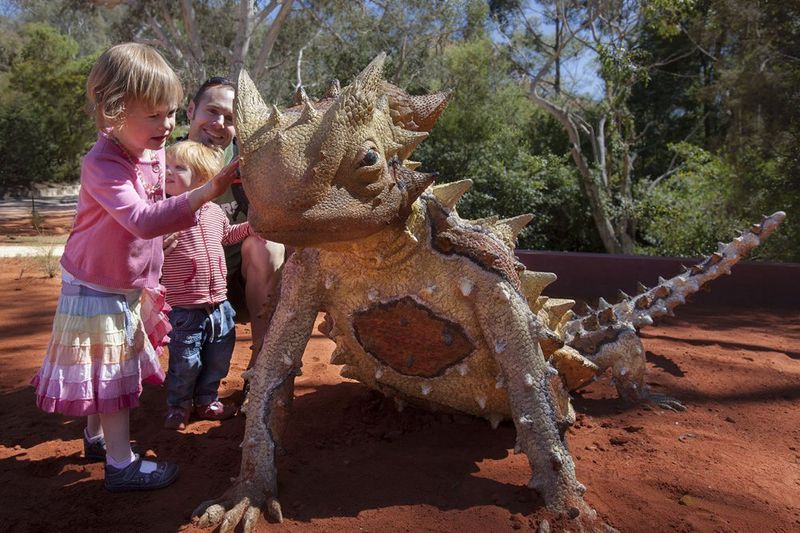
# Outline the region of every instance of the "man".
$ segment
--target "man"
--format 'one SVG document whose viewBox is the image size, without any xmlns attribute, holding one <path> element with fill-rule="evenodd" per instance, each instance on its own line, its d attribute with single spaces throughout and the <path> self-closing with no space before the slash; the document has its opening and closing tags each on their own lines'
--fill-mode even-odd
<svg viewBox="0 0 800 533">
<path fill-rule="evenodd" d="M 242 296 L 251 323 L 252 335 L 251 358 L 248 367 L 252 366 L 261 347 L 278 296 L 281 270 L 285 257 L 285 249 L 282 244 L 267 241 L 258 236 L 250 236 L 239 245 L 225 247 L 228 270 L 228 298 L 240 314 Z M 227 162 L 233 157 L 235 151 L 233 115 L 234 85 L 229 79 L 221 77 L 212 77 L 201 85 L 188 107 L 187 112 L 190 123 L 188 139 L 224 149 Z M 245 222 L 247 215 L 247 201 L 240 183 L 235 183 L 221 196 L 215 200 L 227 214 L 231 223 Z"/>
</svg>

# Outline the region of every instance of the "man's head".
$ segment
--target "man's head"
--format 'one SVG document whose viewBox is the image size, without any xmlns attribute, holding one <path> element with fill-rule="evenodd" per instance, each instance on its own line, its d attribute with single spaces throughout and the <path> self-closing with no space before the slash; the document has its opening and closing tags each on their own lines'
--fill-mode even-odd
<svg viewBox="0 0 800 533">
<path fill-rule="evenodd" d="M 187 112 L 190 123 L 188 139 L 210 146 L 216 146 L 224 149 L 230 144 L 234 136 L 233 105 L 235 86 L 229 79 L 221 77 L 211 77 L 198 90 L 188 107 Z"/>
</svg>

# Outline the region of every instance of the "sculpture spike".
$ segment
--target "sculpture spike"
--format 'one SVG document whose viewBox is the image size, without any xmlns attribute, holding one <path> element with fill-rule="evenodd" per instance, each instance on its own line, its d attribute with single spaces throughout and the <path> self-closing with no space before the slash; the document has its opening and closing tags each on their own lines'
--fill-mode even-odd
<svg viewBox="0 0 800 533">
<path fill-rule="evenodd" d="M 580 301 L 573 307 L 573 312 L 581 316 L 577 317 L 580 318 L 594 311 L 585 301 Z"/>
<path fill-rule="evenodd" d="M 724 254 L 717 252 L 715 252 L 710 255 L 707 261 L 709 265 L 714 265 L 718 263 L 724 258 Z"/>
<path fill-rule="evenodd" d="M 410 170 L 416 170 L 421 164 L 422 163 L 418 161 L 408 160 L 404 160 L 402 164 L 406 168 Z"/>
<path fill-rule="evenodd" d="M 563 316 L 572 309 L 575 304 L 575 300 L 567 299 L 550 298 L 544 303 L 543 308 L 548 315 L 550 325 L 550 329 L 555 329 L 555 327 L 560 321 Z"/>
<path fill-rule="evenodd" d="M 301 85 L 296 88 L 291 101 L 291 107 L 302 105 L 309 100 L 304 87 Z"/>
<path fill-rule="evenodd" d="M 495 225 L 499 220 L 499 216 L 495 215 L 490 216 L 477 219 L 468 221 L 474 225 L 479 225 L 485 227 L 491 227 Z"/>
<path fill-rule="evenodd" d="M 508 219 L 503 219 L 498 222 L 500 224 L 504 224 L 510 227 L 512 232 L 512 240 L 515 240 L 518 235 L 523 228 L 534 218 L 534 214 L 524 214 Z"/>
<path fill-rule="evenodd" d="M 610 307 L 610 305 L 604 298 L 600 297 L 598 300 L 597 309 L 600 310 L 604 310 Z"/>
<path fill-rule="evenodd" d="M 377 92 L 383 82 L 382 76 L 383 68 L 386 57 L 386 52 L 381 52 L 359 73 L 354 83 L 360 83 L 367 92 Z"/>
<path fill-rule="evenodd" d="M 340 83 L 338 79 L 333 79 L 329 84 L 322 98 L 336 98 L 340 96 L 341 92 L 341 87 Z"/>
<path fill-rule="evenodd" d="M 620 289 L 617 293 L 617 297 L 618 303 L 621 302 L 628 300 L 630 297 L 629 295 Z"/>
<path fill-rule="evenodd" d="M 300 117 L 298 123 L 302 124 L 314 121 L 321 117 L 321 113 L 317 111 L 310 100 L 306 99 L 304 103 L 303 109 Z"/>
<path fill-rule="evenodd" d="M 383 82 L 382 77 L 383 66 L 386 56 L 384 52 L 375 57 L 370 63 L 356 78 L 353 83 L 343 90 L 340 96 L 336 101 L 334 111 L 335 120 L 341 124 L 353 127 L 358 127 L 372 120 L 375 108 L 375 103 L 378 97 L 378 92 Z M 401 159 L 405 159 L 410 153 L 404 154 Z"/>
<path fill-rule="evenodd" d="M 642 282 L 637 282 L 637 294 L 642 294 L 648 291 L 648 287 L 641 283 Z"/>
<path fill-rule="evenodd" d="M 594 314 L 590 314 L 580 322 L 587 331 L 594 331 L 599 328 L 599 324 L 598 317 Z"/>
<path fill-rule="evenodd" d="M 452 91 L 445 91 L 429 95 L 411 96 L 398 87 L 388 82 L 383 82 L 383 91 L 389 98 L 389 111 L 394 124 L 415 131 L 430 131 L 445 108 L 452 95 Z"/>
<path fill-rule="evenodd" d="M 394 141 L 401 146 L 397 154 L 400 159 L 407 159 L 420 143 L 430 135 L 426 132 L 416 132 L 394 127 L 393 129 Z"/>
<path fill-rule="evenodd" d="M 467 192 L 472 186 L 474 182 L 470 179 L 457 181 L 434 186 L 432 191 L 434 195 L 439 201 L 450 209 L 454 208 L 457 203 L 466 191 Z"/>
<path fill-rule="evenodd" d="M 421 173 L 405 168 L 396 156 L 389 161 L 389 165 L 394 174 L 398 187 L 406 193 L 406 202 L 404 209 L 410 213 L 411 207 L 413 203 L 434 181 L 437 176 L 437 173 Z"/>
<path fill-rule="evenodd" d="M 658 276 L 658 284 L 661 285 L 667 282 L 667 280 L 661 276 Z"/>
<path fill-rule="evenodd" d="M 271 108 L 271 112 L 268 119 L 267 124 L 271 127 L 280 126 L 283 120 L 283 115 L 279 109 L 273 104 Z"/>
<path fill-rule="evenodd" d="M 248 153 L 255 150 L 257 142 L 262 136 L 254 135 L 267 123 L 268 109 L 247 71 L 241 70 L 237 82 L 237 86 L 234 103 L 234 121 L 238 137 L 243 153 Z"/>
<path fill-rule="evenodd" d="M 522 291 L 528 300 L 530 302 L 535 301 L 540 296 L 542 292 L 547 286 L 556 281 L 557 277 L 554 273 L 546 272 L 533 272 L 527 270 L 521 273 L 520 278 Z"/>
<path fill-rule="evenodd" d="M 614 311 L 613 307 L 608 306 L 597 313 L 597 316 L 600 324 L 607 324 L 611 322 L 615 317 Z"/>
</svg>

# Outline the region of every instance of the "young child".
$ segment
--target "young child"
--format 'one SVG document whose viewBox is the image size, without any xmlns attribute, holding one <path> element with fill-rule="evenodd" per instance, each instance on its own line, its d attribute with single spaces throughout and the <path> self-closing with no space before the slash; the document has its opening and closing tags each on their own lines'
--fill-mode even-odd
<svg viewBox="0 0 800 533">
<path fill-rule="evenodd" d="M 195 211 L 222 192 L 234 179 L 235 163 L 202 187 L 164 201 L 164 144 L 175 126 L 175 113 L 184 93 L 175 73 L 155 50 L 142 44 L 128 43 L 112 47 L 98 58 L 87 80 L 87 98 L 98 127 L 98 140 L 82 161 L 81 183 L 76 216 L 62 259 L 62 285 L 51 338 L 43 364 L 31 383 L 35 386 L 37 405 L 44 411 L 88 418 L 84 436 L 84 453 L 89 460 L 105 460 L 105 487 L 111 492 L 158 489 L 170 484 L 178 477 L 176 464 L 147 461 L 132 452 L 130 445 L 129 409 L 137 406 L 143 379 L 162 383 L 164 375 L 145 324 L 160 325 L 142 311 L 144 296 L 156 292 L 163 260 L 161 235 L 196 225 Z"/>
<path fill-rule="evenodd" d="M 162 271 L 162 283 L 167 289 L 166 300 L 172 308 L 169 317 L 172 328 L 169 347 L 168 392 L 168 409 L 164 426 L 171 429 L 184 429 L 194 405 L 194 415 L 200 419 L 223 420 L 235 414 L 232 406 L 225 406 L 218 398 L 219 381 L 227 375 L 235 342 L 234 316 L 235 312 L 227 300 L 226 274 L 227 270 L 223 246 L 238 243 L 254 233 L 247 222 L 231 226 L 222 209 L 216 203 L 207 203 L 199 210 L 199 225 L 179 233 L 176 247 L 166 255 Z M 214 176 L 224 165 L 223 151 L 192 141 L 183 141 L 168 147 L 166 157 L 166 193 L 172 197 L 201 186 Z"/>
</svg>

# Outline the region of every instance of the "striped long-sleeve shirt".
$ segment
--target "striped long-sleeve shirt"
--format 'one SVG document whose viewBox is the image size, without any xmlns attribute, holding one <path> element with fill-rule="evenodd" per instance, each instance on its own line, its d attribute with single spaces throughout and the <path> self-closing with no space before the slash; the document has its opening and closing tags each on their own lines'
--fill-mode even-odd
<svg viewBox="0 0 800 533">
<path fill-rule="evenodd" d="M 222 209 L 214 203 L 206 203 L 199 211 L 199 223 L 195 226 L 179 233 L 177 247 L 164 258 L 161 282 L 167 289 L 166 298 L 170 306 L 177 307 L 207 304 L 215 305 L 227 299 L 226 277 L 227 271 L 223 246 L 240 242 L 254 233 L 248 223 L 230 225 Z"/>
</svg>

